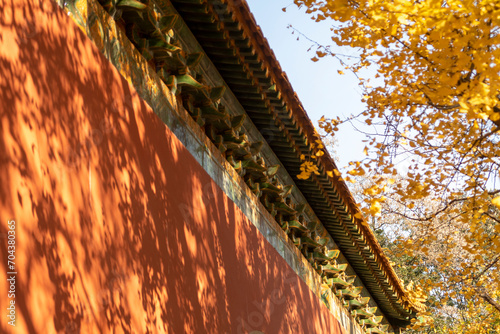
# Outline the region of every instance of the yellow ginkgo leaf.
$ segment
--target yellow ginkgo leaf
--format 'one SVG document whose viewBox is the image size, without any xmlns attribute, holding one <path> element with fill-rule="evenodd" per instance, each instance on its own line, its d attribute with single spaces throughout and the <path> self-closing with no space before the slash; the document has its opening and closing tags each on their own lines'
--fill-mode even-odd
<svg viewBox="0 0 500 334">
<path fill-rule="evenodd" d="M 498 196 L 492 199 L 492 204 L 496 206 L 496 207 L 500 209 L 500 196 Z"/>
<path fill-rule="evenodd" d="M 380 216 L 382 207 L 380 202 L 377 200 L 373 200 L 370 207 L 370 212 L 372 216 Z"/>
</svg>

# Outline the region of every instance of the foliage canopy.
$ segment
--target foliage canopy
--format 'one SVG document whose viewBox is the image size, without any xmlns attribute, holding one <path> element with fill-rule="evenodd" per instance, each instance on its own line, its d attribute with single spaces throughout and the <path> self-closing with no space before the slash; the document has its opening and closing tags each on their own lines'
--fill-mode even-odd
<svg viewBox="0 0 500 334">
<path fill-rule="evenodd" d="M 430 259 L 428 265 L 440 279 L 432 280 L 419 277 L 421 283 L 430 294 L 439 294 L 438 301 L 442 307 L 462 301 L 461 306 L 470 314 L 461 317 L 456 313 L 452 314 L 454 329 L 469 332 L 486 333 L 500 330 L 500 269 L 500 101 L 500 1 L 490 0 L 356 0 L 293 0 L 297 6 L 305 8 L 315 21 L 332 20 L 332 45 L 317 45 L 314 61 L 327 56 L 335 56 L 349 70 L 359 76 L 367 69 L 376 74 L 372 88 L 368 79 L 359 78 L 364 93 L 365 111 L 356 117 L 376 130 L 368 135 L 365 160 L 353 163 L 345 180 L 371 175 L 372 181 L 364 190 L 367 214 L 378 216 L 383 212 L 385 218 L 397 216 L 407 224 L 412 224 L 412 230 L 397 240 L 408 256 Z M 350 120 L 326 115 L 318 124 L 326 133 L 333 134 L 341 124 Z M 354 48 L 360 57 L 350 63 L 334 52 L 337 46 Z M 313 162 L 305 160 L 300 177 L 305 178 L 314 172 Z"/>
</svg>

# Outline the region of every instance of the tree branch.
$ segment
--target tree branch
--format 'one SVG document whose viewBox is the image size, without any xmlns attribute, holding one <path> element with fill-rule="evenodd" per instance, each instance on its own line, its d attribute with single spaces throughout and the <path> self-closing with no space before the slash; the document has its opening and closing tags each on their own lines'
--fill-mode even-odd
<svg viewBox="0 0 500 334">
<path fill-rule="evenodd" d="M 493 306 L 496 310 L 500 312 L 500 303 L 496 302 L 489 294 L 483 291 L 483 292 L 478 293 L 480 294 L 478 295 L 488 303 Z"/>
<path fill-rule="evenodd" d="M 500 193 L 500 189 L 497 190 L 489 192 L 487 193 L 491 196 L 495 195 L 499 193 Z"/>
<path fill-rule="evenodd" d="M 475 281 L 476 281 L 486 272 L 492 267 L 499 261 L 500 261 L 500 255 L 499 255 L 488 265 L 478 274 L 472 279 Z"/>
<path fill-rule="evenodd" d="M 488 217 L 493 220 L 499 224 L 500 224 L 500 219 L 497 218 L 493 216 L 487 212 L 485 212 L 481 214 L 484 215 Z"/>
<path fill-rule="evenodd" d="M 458 198 L 452 200 L 448 203 L 442 208 L 436 211 L 429 216 L 422 218 L 411 217 L 406 215 L 402 213 L 391 210 L 386 210 L 389 212 L 410 220 L 423 222 L 432 220 L 433 219 L 438 215 L 446 210 L 455 203 L 460 202 L 462 202 L 467 200 L 470 198 Z"/>
</svg>

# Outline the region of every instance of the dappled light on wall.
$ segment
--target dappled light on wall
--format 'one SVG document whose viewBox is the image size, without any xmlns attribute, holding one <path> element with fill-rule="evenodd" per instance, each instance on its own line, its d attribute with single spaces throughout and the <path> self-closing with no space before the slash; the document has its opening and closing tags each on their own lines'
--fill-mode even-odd
<svg viewBox="0 0 500 334">
<path fill-rule="evenodd" d="M 43 2 L 22 0 L 7 4 L 1 9 L 0 86 L 0 218 L 1 291 L 7 291 L 6 242 L 7 220 L 16 220 L 16 327 L 7 324 L 3 313 L 0 328 L 1 333 L 169 332 L 174 333 L 190 332 L 245 333 L 253 331 L 268 333 L 299 331 L 312 332 L 327 328 L 340 333 L 338 322 L 227 196 L 220 189 L 180 142 L 62 10 Z M 0 309 L 7 310 L 8 299 L 1 297 Z"/>
</svg>

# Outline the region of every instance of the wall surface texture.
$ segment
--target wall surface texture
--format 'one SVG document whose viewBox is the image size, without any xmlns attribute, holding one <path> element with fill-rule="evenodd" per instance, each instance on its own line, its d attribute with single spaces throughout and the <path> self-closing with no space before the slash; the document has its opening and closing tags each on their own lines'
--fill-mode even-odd
<svg viewBox="0 0 500 334">
<path fill-rule="evenodd" d="M 216 184 L 181 143 L 65 13 L 51 2 L 39 0 L 0 0 L 0 333 L 144 333 L 148 332 L 197 333 L 342 333 L 339 323 L 254 226 Z M 8 226 L 10 220 L 15 220 L 15 258 L 13 268 L 8 268 Z M 15 327 L 9 325 L 9 304 L 15 300 Z M 15 298 L 8 298 L 10 283 L 14 281 Z"/>
</svg>

